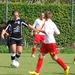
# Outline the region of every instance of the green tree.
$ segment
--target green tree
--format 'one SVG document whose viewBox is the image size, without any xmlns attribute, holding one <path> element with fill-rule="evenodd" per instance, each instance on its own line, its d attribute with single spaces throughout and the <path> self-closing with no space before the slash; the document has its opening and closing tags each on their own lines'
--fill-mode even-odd
<svg viewBox="0 0 75 75">
<path fill-rule="evenodd" d="M 71 1 L 73 0 L 8 0 L 10 2 L 21 2 L 34 3 L 44 3 L 42 4 L 47 3 L 54 3 L 67 4 L 71 4 Z M 5 2 L 6 0 L 0 0 L 1 2 Z"/>
</svg>

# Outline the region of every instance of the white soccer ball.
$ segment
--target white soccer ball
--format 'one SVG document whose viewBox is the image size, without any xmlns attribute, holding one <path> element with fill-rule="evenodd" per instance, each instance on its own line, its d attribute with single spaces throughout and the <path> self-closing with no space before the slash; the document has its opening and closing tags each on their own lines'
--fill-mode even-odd
<svg viewBox="0 0 75 75">
<path fill-rule="evenodd" d="M 18 68 L 19 66 L 19 62 L 18 61 L 14 61 L 13 63 L 12 61 L 12 67 Z"/>
</svg>

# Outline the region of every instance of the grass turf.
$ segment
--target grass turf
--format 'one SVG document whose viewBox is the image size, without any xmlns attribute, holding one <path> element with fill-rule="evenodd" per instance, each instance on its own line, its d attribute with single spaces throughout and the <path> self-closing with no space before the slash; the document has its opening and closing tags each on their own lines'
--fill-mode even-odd
<svg viewBox="0 0 75 75">
<path fill-rule="evenodd" d="M 28 71 L 33 71 L 35 69 L 38 58 L 38 53 L 36 53 L 36 58 L 32 58 L 30 53 L 23 53 L 19 59 L 20 66 L 17 68 L 11 68 L 10 65 L 11 64 L 10 55 L 9 53 L 1 53 L 0 56 L 0 75 L 29 75 Z M 64 75 L 64 70 L 54 61 L 53 61 L 49 55 L 50 54 L 47 54 L 44 59 L 44 62 L 40 72 L 40 75 Z M 74 54 L 58 54 L 58 56 L 62 58 L 67 65 L 70 66 L 70 71 L 69 75 L 75 75 L 75 65 L 73 64 L 73 60 Z"/>
</svg>

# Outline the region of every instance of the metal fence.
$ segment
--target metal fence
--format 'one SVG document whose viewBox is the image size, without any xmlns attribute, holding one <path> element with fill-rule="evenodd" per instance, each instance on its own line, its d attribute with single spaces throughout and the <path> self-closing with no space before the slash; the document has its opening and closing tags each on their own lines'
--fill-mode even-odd
<svg viewBox="0 0 75 75">
<path fill-rule="evenodd" d="M 0 45 L 6 45 L 7 43 L 7 41 L 0 38 Z"/>
</svg>

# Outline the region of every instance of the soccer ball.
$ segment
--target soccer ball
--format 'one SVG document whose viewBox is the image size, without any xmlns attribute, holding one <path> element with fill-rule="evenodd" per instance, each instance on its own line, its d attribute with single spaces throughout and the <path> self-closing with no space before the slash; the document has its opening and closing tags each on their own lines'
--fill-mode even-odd
<svg viewBox="0 0 75 75">
<path fill-rule="evenodd" d="M 19 62 L 18 61 L 14 61 L 13 63 L 12 61 L 12 67 L 18 68 L 19 66 Z"/>
</svg>

